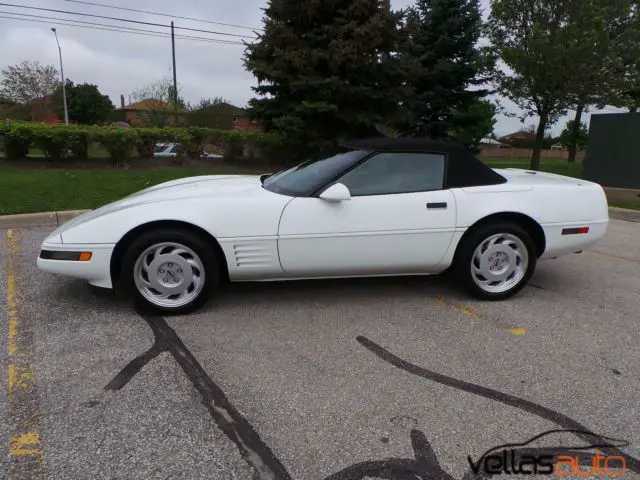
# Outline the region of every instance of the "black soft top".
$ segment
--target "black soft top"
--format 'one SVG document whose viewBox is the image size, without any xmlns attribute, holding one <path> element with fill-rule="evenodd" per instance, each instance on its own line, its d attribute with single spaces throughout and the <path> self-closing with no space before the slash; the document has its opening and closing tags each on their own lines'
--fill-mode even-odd
<svg viewBox="0 0 640 480">
<path fill-rule="evenodd" d="M 375 152 L 439 153 L 445 155 L 446 163 L 444 188 L 456 188 L 499 184 L 506 183 L 507 180 L 478 159 L 472 152 L 462 145 L 453 141 L 416 138 L 372 138 L 345 142 L 340 146 L 352 150 L 361 150 Z"/>
</svg>

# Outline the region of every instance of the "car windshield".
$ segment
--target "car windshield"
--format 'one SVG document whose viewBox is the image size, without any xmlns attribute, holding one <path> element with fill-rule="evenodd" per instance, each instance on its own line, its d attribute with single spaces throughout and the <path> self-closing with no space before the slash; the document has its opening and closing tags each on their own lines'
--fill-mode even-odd
<svg viewBox="0 0 640 480">
<path fill-rule="evenodd" d="M 263 187 L 268 190 L 277 193 L 293 196 L 305 195 L 322 185 L 328 182 L 345 169 L 352 165 L 371 152 L 357 150 L 338 154 L 331 157 L 318 160 L 310 160 L 291 168 L 277 173 L 266 178 L 263 183 Z"/>
<path fill-rule="evenodd" d="M 158 144 L 155 146 L 154 153 L 159 153 L 165 150 L 166 149 L 166 145 L 162 145 Z"/>
</svg>

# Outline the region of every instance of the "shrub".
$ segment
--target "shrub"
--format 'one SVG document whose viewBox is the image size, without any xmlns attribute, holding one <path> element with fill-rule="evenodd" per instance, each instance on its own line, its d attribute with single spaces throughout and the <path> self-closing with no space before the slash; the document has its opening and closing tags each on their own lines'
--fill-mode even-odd
<svg viewBox="0 0 640 480">
<path fill-rule="evenodd" d="M 206 144 L 211 143 L 223 146 L 225 150 L 224 159 L 233 162 L 243 157 L 247 150 L 251 159 L 255 156 L 275 160 L 281 165 L 284 149 L 282 139 L 278 135 L 230 130 L 219 130 L 200 127 L 148 128 L 108 126 L 50 125 L 29 122 L 7 121 L 0 124 L 0 142 L 4 147 L 7 158 L 14 159 L 27 157 L 30 146 L 34 144 L 43 150 L 47 158 L 57 161 L 70 157 L 80 160 L 88 159 L 88 146 L 92 143 L 100 143 L 109 154 L 115 164 L 120 164 L 130 157 L 131 152 L 135 149 L 141 158 L 149 158 L 153 156 L 155 144 L 164 141 L 183 144 L 185 155 L 178 156 L 175 161 L 181 164 L 185 157 L 196 158 L 200 156 Z"/>
<path fill-rule="evenodd" d="M 190 149 L 192 150 L 193 148 L 191 144 L 192 140 L 191 136 L 185 128 L 166 128 L 162 130 L 166 132 L 166 137 L 169 142 L 178 143 L 182 145 L 185 148 L 179 152 L 176 157 L 173 157 L 173 161 L 178 164 L 182 164 L 189 153 Z"/>
<path fill-rule="evenodd" d="M 77 126 L 69 132 L 68 146 L 72 157 L 76 160 L 82 161 L 88 159 L 88 146 L 95 136 L 95 128 L 89 127 L 83 127 Z"/>
<path fill-rule="evenodd" d="M 185 145 L 189 158 L 198 158 L 203 152 L 206 144 L 213 135 L 213 130 L 201 127 L 191 126 L 186 129 L 190 137 L 189 142 Z"/>
<path fill-rule="evenodd" d="M 137 134 L 137 142 L 135 146 L 140 158 L 152 158 L 155 150 L 155 145 L 164 139 L 163 129 L 157 128 L 136 128 Z"/>
<path fill-rule="evenodd" d="M 5 153 L 6 159 L 16 159 L 25 158 L 28 154 L 29 149 L 33 140 L 33 135 L 32 130 L 33 126 L 30 122 L 8 121 L 0 124 L 0 135 Z"/>
<path fill-rule="evenodd" d="M 122 164 L 129 156 L 132 151 L 138 143 L 138 132 L 136 129 L 119 127 L 100 127 L 95 129 L 94 139 L 100 143 L 106 149 L 114 163 L 118 165 Z"/>
<path fill-rule="evenodd" d="M 42 149 L 46 158 L 56 162 L 68 158 L 72 153 L 71 148 L 74 134 L 73 130 L 79 127 L 74 126 L 59 126 L 37 125 L 32 129 L 33 142 L 38 148 Z"/>
</svg>

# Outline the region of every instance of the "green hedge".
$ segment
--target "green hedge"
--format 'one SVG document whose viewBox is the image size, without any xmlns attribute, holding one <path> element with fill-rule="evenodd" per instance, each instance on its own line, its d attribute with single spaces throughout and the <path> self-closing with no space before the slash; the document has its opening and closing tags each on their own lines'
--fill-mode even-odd
<svg viewBox="0 0 640 480">
<path fill-rule="evenodd" d="M 270 134 L 229 130 L 220 130 L 198 127 L 150 128 L 104 126 L 50 125 L 31 122 L 8 121 L 0 123 L 0 143 L 8 159 L 19 159 L 27 156 L 29 148 L 34 147 L 42 149 L 48 159 L 58 162 L 69 158 L 86 159 L 89 143 L 99 143 L 108 152 L 114 163 L 119 163 L 129 158 L 135 150 L 140 157 L 147 158 L 152 157 L 155 144 L 161 142 L 180 142 L 185 148 L 185 155 L 196 159 L 202 152 L 207 143 L 219 144 L 225 148 L 225 160 L 232 160 L 243 156 L 245 146 L 249 147 L 252 156 L 270 156 L 276 151 L 281 141 L 276 135 Z"/>
</svg>

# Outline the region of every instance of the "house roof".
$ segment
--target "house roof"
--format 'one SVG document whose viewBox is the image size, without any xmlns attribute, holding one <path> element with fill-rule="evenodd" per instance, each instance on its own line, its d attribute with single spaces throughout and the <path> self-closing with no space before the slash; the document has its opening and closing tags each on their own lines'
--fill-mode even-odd
<svg viewBox="0 0 640 480">
<path fill-rule="evenodd" d="M 174 111 L 174 107 L 171 103 L 160 100 L 159 99 L 149 98 L 127 105 L 120 109 L 129 110 L 155 110 L 162 109 L 168 111 Z M 185 109 L 178 107 L 175 111 L 184 113 Z"/>
<path fill-rule="evenodd" d="M 493 139 L 489 137 L 486 137 L 482 139 L 480 143 L 484 144 L 503 145 L 503 143 Z"/>
<path fill-rule="evenodd" d="M 221 102 L 214 105 L 209 106 L 202 109 L 200 111 L 208 112 L 212 112 L 224 114 L 241 115 L 247 115 L 247 110 L 243 108 L 235 106 L 229 103 L 225 102 Z"/>
<path fill-rule="evenodd" d="M 523 130 L 522 130 L 515 132 L 505 135 L 499 138 L 501 139 L 518 138 L 518 137 L 523 138 L 534 138 L 536 137 L 536 133 Z"/>
</svg>

